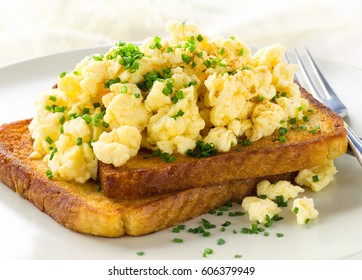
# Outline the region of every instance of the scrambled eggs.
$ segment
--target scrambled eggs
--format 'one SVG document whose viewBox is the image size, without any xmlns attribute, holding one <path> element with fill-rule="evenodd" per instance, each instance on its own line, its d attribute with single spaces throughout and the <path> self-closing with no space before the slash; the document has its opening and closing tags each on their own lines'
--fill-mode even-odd
<svg viewBox="0 0 362 280">
<path fill-rule="evenodd" d="M 251 197 L 246 197 L 244 198 L 242 203 L 242 207 L 245 211 L 249 213 L 249 217 L 250 221 L 256 221 L 260 223 L 265 224 L 267 221 L 267 216 L 270 219 L 281 212 L 281 210 L 276 203 L 271 200 L 267 198 L 266 199 L 262 199 L 257 197 L 249 196 Z"/>
<path fill-rule="evenodd" d="M 43 158 L 47 162 L 51 176 L 58 175 L 63 178 L 84 182 L 91 178 L 96 179 L 98 160 L 120 166 L 136 154 L 141 147 L 169 154 L 184 154 L 193 149 L 199 141 L 211 144 L 217 151 L 226 152 L 244 138 L 252 142 L 271 134 L 291 118 L 301 119 L 308 108 L 308 102 L 300 97 L 299 87 L 293 82 L 293 76 L 297 69 L 295 65 L 286 64 L 283 60 L 285 49 L 282 45 L 274 45 L 258 50 L 254 55 L 244 42 L 234 37 L 227 38 L 219 37 L 212 40 L 200 32 L 197 26 L 192 22 L 184 23 L 173 21 L 167 24 L 166 29 L 170 35 L 168 39 L 156 37 L 148 38 L 139 46 L 119 41 L 106 54 L 96 54 L 86 57 L 78 63 L 73 71 L 60 73 L 57 83 L 57 87 L 44 93 L 37 102 L 36 114 L 29 128 L 34 140 L 32 158 Z"/>
<path fill-rule="evenodd" d="M 283 196 L 284 201 L 297 197 L 300 192 L 304 192 L 304 189 L 298 186 L 293 185 L 291 182 L 287 181 L 278 181 L 277 183 L 273 184 L 266 180 L 263 180 L 257 184 L 257 194 L 259 197 L 263 195 L 272 200 L 274 200 L 279 196 Z"/>
<path fill-rule="evenodd" d="M 334 164 L 333 160 L 331 160 L 322 165 L 314 167 L 310 169 L 304 169 L 300 171 L 295 179 L 295 182 L 300 185 L 310 187 L 313 191 L 317 192 L 321 190 L 327 186 L 334 178 L 333 176 L 338 172 Z"/>
<path fill-rule="evenodd" d="M 292 212 L 296 215 L 298 224 L 302 225 L 307 223 L 311 220 L 317 218 L 319 213 L 314 207 L 314 203 L 312 198 L 308 198 L 304 197 L 302 198 L 298 198 L 294 200 L 292 208 Z"/>
</svg>

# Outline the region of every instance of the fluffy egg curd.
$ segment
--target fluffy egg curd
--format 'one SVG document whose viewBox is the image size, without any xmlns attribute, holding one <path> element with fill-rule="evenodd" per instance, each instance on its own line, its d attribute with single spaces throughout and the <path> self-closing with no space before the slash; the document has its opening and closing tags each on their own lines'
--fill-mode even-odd
<svg viewBox="0 0 362 280">
<path fill-rule="evenodd" d="M 145 148 L 171 156 L 178 154 L 185 155 L 201 141 L 220 152 L 227 152 L 241 139 L 252 142 L 272 134 L 291 118 L 302 119 L 308 108 L 308 101 L 300 97 L 299 86 L 292 80 L 298 66 L 284 62 L 285 47 L 277 44 L 260 49 L 253 54 L 248 46 L 236 37 L 210 39 L 199 31 L 197 25 L 192 22 L 184 23 L 173 21 L 167 24 L 166 30 L 171 35 L 167 39 L 156 37 L 146 39 L 141 45 L 137 46 L 131 43 L 118 42 L 104 54 L 97 54 L 86 57 L 76 65 L 73 71 L 61 73 L 57 81 L 57 86 L 44 93 L 36 102 L 36 115 L 29 127 L 33 140 L 33 158 L 43 158 L 48 165 L 48 177 L 57 176 L 82 183 L 97 177 L 98 160 L 116 166 L 121 166 L 138 153 L 139 148 Z"/>
</svg>

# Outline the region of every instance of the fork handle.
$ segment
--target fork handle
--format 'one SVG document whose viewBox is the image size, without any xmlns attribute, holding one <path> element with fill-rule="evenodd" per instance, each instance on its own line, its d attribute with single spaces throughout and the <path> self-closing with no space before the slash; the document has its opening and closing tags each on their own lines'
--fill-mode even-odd
<svg viewBox="0 0 362 280">
<path fill-rule="evenodd" d="M 362 142 L 361 140 L 348 125 L 347 128 L 347 137 L 348 141 L 353 153 L 354 154 L 361 165 L 362 167 Z"/>
</svg>

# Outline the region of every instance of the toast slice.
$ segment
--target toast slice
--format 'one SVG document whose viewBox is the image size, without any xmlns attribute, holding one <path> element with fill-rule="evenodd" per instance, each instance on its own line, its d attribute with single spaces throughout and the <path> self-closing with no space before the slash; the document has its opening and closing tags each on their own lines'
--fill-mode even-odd
<svg viewBox="0 0 362 280">
<path fill-rule="evenodd" d="M 252 194 L 257 183 L 264 179 L 273 180 L 292 180 L 295 174 L 291 173 L 260 178 L 251 178 L 220 183 L 202 187 L 193 188 L 147 198 L 129 199 L 113 199 L 105 197 L 98 187 L 98 183 L 93 181 L 82 184 L 54 178 L 50 180 L 45 173 L 47 168 L 43 161 L 28 158 L 32 151 L 32 144 L 28 128 L 30 120 L 24 120 L 0 126 L 0 180 L 19 195 L 29 201 L 42 211 L 46 213 L 59 223 L 68 228 L 81 233 L 107 237 L 117 237 L 125 235 L 138 236 L 158 231 L 193 218 L 207 212 L 211 209 L 219 207 L 229 200 L 240 200 L 244 197 Z"/>
<path fill-rule="evenodd" d="M 160 158 L 153 158 L 149 151 L 141 151 L 122 166 L 117 168 L 112 165 L 100 164 L 99 175 L 104 195 L 111 198 L 132 198 L 145 197 L 167 193 L 179 190 L 205 186 L 212 184 L 221 184 L 228 181 L 291 172 L 323 164 L 327 160 L 334 159 L 346 152 L 347 146 L 346 132 L 342 118 L 316 100 L 301 87 L 301 95 L 308 100 L 313 111 L 309 116 L 309 120 L 302 123 L 304 130 L 300 128 L 292 129 L 293 125 L 289 125 L 285 144 L 278 141 L 278 133 L 261 139 L 245 147 L 240 144 L 234 146 L 229 153 L 219 153 L 212 157 L 199 159 L 178 155 L 173 163 L 166 163 Z"/>
</svg>

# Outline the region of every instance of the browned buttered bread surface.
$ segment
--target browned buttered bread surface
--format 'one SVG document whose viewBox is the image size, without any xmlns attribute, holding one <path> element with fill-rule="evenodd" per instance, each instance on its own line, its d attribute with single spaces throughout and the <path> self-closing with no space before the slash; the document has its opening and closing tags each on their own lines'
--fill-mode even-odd
<svg viewBox="0 0 362 280">
<path fill-rule="evenodd" d="M 226 181 L 291 172 L 323 164 L 327 160 L 334 159 L 346 152 L 347 146 L 346 132 L 342 118 L 321 104 L 301 87 L 301 93 L 303 97 L 309 100 L 311 109 L 307 120 L 299 125 L 297 129 L 295 125 L 288 126 L 288 131 L 285 136 L 286 142 L 278 141 L 278 131 L 269 137 L 265 137 L 247 146 L 240 144 L 234 146 L 229 153 L 219 153 L 212 157 L 199 159 L 186 156 L 177 155 L 175 161 L 171 163 L 166 163 L 159 157 L 152 157 L 149 151 L 141 151 L 120 168 L 100 163 L 99 174 L 105 196 L 113 198 L 126 198 L 145 197 L 185 189 L 213 184 L 219 184 Z"/>
<path fill-rule="evenodd" d="M 0 180 L 18 194 L 32 203 L 42 211 L 46 213 L 59 223 L 77 232 L 108 237 L 118 237 L 126 234 L 136 236 L 152 233 L 188 220 L 207 212 L 211 209 L 219 206 L 232 199 L 239 200 L 253 192 L 256 184 L 263 179 L 275 180 L 292 179 L 295 174 L 286 174 L 261 178 L 251 178 L 243 180 L 236 180 L 208 186 L 189 189 L 146 198 L 130 199 L 112 199 L 105 197 L 99 187 L 97 182 L 91 181 L 84 184 L 54 178 L 50 179 L 45 174 L 47 168 L 43 161 L 28 158 L 32 151 L 32 144 L 28 128 L 29 120 L 24 120 L 0 126 Z"/>
</svg>

